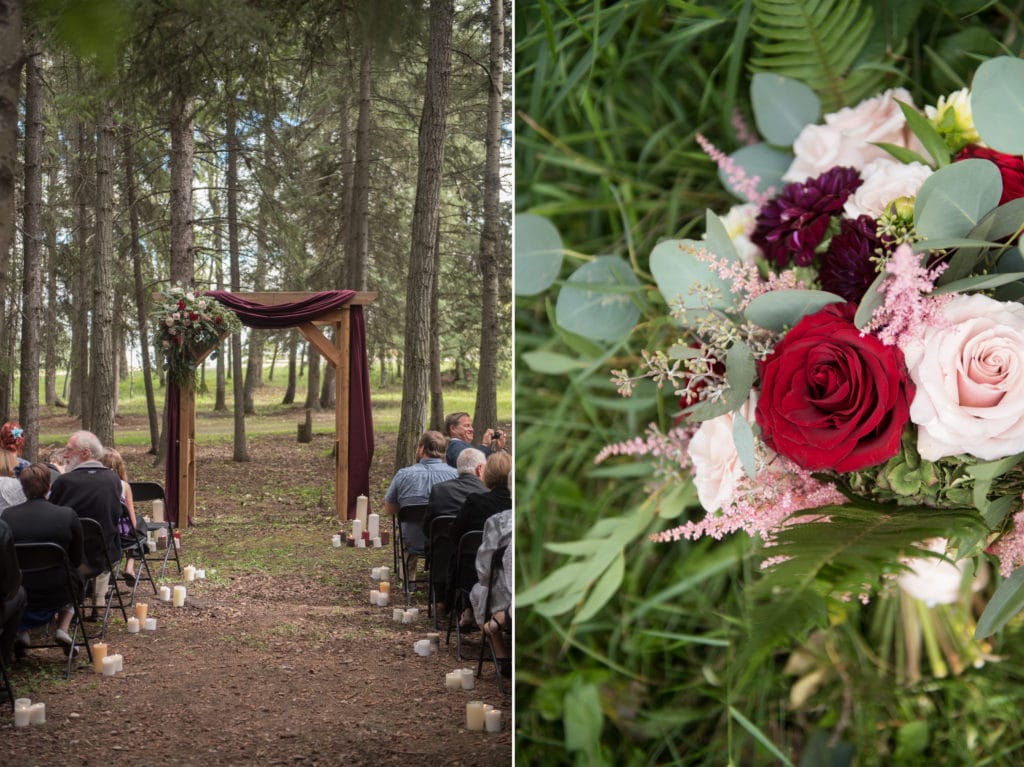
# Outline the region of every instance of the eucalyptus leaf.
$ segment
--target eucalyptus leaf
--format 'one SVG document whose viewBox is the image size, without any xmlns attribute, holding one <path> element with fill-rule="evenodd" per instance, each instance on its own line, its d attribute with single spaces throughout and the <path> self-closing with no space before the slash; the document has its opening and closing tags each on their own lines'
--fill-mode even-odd
<svg viewBox="0 0 1024 767">
<path fill-rule="evenodd" d="M 1017 282 L 1024 279 L 1024 272 L 1013 272 L 1001 274 L 981 275 L 961 279 L 944 285 L 932 292 L 933 296 L 947 293 L 964 293 L 973 291 L 986 290 Z"/>
<path fill-rule="evenodd" d="M 978 621 L 974 635 L 974 639 L 985 639 L 1003 628 L 1007 622 L 1019 613 L 1024 607 L 1024 566 L 1013 571 L 1009 577 L 1001 583 L 993 595 Z"/>
<path fill-rule="evenodd" d="M 612 256 L 600 256 L 576 270 L 568 279 L 559 294 L 556 305 L 556 320 L 558 324 L 570 331 L 592 340 L 612 341 L 620 339 L 631 332 L 640 316 L 640 309 L 630 297 L 640 283 L 629 266 L 623 259 Z"/>
<path fill-rule="evenodd" d="M 984 217 L 974 229 L 968 234 L 972 238 L 990 242 L 1004 239 L 1019 232 L 1024 225 L 1024 198 L 1017 198 L 1000 205 Z"/>
<path fill-rule="evenodd" d="M 732 405 L 734 411 L 747 402 L 756 377 L 756 363 L 752 352 L 747 344 L 741 341 L 735 341 L 728 350 L 726 356 L 726 375 L 729 385 L 727 399 Z"/>
<path fill-rule="evenodd" d="M 969 159 L 941 168 L 925 180 L 918 192 L 915 204 L 914 220 L 917 231 L 926 240 L 966 236 L 986 214 L 997 206 L 1002 192 L 1002 180 L 998 169 L 994 164 L 985 160 Z"/>
<path fill-rule="evenodd" d="M 791 146 L 805 125 L 817 122 L 821 111 L 820 100 L 812 88 L 801 81 L 778 75 L 760 72 L 754 74 L 751 83 L 751 100 L 756 125 L 759 132 L 771 145 Z"/>
<path fill-rule="evenodd" d="M 520 358 L 532 371 L 544 374 L 561 375 L 573 371 L 577 371 L 585 368 L 586 364 L 569 356 L 549 351 L 539 350 L 537 351 L 525 352 L 521 354 Z"/>
<path fill-rule="evenodd" d="M 785 184 L 783 176 L 794 160 L 792 153 L 779 150 L 764 143 L 758 143 L 741 148 L 730 155 L 730 159 L 735 166 L 741 169 L 747 178 L 757 177 L 758 181 L 756 187 L 758 194 L 765 194 L 770 187 L 780 192 Z M 742 200 L 749 202 L 749 197 L 742 191 L 734 186 L 726 173 L 720 169 L 719 179 L 723 186 Z"/>
<path fill-rule="evenodd" d="M 561 236 L 555 226 L 547 219 L 536 214 L 516 214 L 514 222 L 514 248 L 515 290 L 516 294 L 525 296 L 538 294 L 549 288 L 557 278 L 561 268 L 564 252 Z"/>
<path fill-rule="evenodd" d="M 973 80 L 971 94 L 971 109 L 975 126 L 982 140 L 993 149 L 1012 155 L 1024 155 L 1024 132 L 1020 129 L 1024 121 L 1024 60 L 1005 56 L 987 60 L 978 67 Z"/>
<path fill-rule="evenodd" d="M 867 326 L 876 310 L 884 304 L 884 294 L 880 289 L 887 276 L 884 271 L 878 274 L 866 291 L 859 304 L 854 319 L 854 324 L 860 330 Z"/>
<path fill-rule="evenodd" d="M 792 327 L 804 316 L 812 314 L 833 303 L 843 303 L 846 299 L 824 290 L 787 290 L 769 291 L 753 299 L 743 312 L 747 320 L 760 327 L 777 332 L 781 332 Z"/>
<path fill-rule="evenodd" d="M 732 435 L 735 447 L 742 466 L 748 477 L 753 481 L 756 477 L 755 444 L 753 431 L 749 422 L 738 412 L 734 415 Z"/>
<path fill-rule="evenodd" d="M 730 261 L 739 261 L 739 254 L 723 222 L 711 209 L 706 210 L 705 241 L 709 250 L 718 257 Z"/>
<path fill-rule="evenodd" d="M 670 240 L 659 243 L 653 250 L 650 257 L 650 268 L 660 291 L 668 304 L 678 298 L 687 309 L 700 309 L 705 308 L 692 292 L 696 285 L 709 285 L 718 290 L 719 299 L 713 304 L 714 308 L 725 309 L 734 306 L 734 297 L 731 291 L 731 284 L 717 275 L 704 263 L 697 259 L 695 253 L 701 250 L 709 250 L 707 243 L 691 240 Z"/>
</svg>

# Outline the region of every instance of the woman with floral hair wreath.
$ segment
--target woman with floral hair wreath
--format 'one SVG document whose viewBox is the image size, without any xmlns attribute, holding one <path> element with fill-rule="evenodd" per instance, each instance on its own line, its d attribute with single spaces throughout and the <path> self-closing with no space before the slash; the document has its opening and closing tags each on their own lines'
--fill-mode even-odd
<svg viewBox="0 0 1024 767">
<path fill-rule="evenodd" d="M 0 462 L 5 466 L 13 466 L 13 476 L 17 477 L 23 468 L 30 465 L 29 461 L 20 456 L 24 445 L 24 430 L 16 421 L 7 421 L 0 429 L 0 448 L 13 456 L 13 463 L 9 455 L 0 456 Z"/>
</svg>

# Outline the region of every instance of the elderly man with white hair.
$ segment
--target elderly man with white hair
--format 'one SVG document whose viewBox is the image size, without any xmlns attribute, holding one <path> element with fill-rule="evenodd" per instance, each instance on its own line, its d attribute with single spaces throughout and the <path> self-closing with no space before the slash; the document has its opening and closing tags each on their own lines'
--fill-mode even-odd
<svg viewBox="0 0 1024 767">
<path fill-rule="evenodd" d="M 49 499 L 52 503 L 73 508 L 80 518 L 91 518 L 99 523 L 111 562 L 118 562 L 121 557 L 121 545 L 117 527 L 122 510 L 121 496 L 122 490 L 120 478 L 101 462 L 105 450 L 96 435 L 87 431 L 77 431 L 70 436 L 64 451 L 65 471 L 54 482 L 51 488 Z M 94 604 L 97 608 L 104 606 L 111 573 L 106 570 L 106 562 L 98 560 L 95 552 L 87 552 L 88 566 L 93 572 L 102 571 L 95 579 Z"/>
</svg>

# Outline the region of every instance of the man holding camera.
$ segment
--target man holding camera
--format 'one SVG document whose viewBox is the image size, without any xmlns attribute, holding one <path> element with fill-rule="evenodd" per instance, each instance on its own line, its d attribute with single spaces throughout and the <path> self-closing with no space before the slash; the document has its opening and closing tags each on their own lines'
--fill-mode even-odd
<svg viewBox="0 0 1024 767">
<path fill-rule="evenodd" d="M 447 416 L 445 420 L 445 431 L 449 440 L 446 452 L 445 459 L 449 466 L 456 469 L 459 454 L 465 449 L 473 446 L 474 429 L 470 415 L 464 412 L 457 412 Z M 488 428 L 484 433 L 479 449 L 485 457 L 498 450 L 504 450 L 506 442 L 506 435 L 499 430 Z"/>
</svg>

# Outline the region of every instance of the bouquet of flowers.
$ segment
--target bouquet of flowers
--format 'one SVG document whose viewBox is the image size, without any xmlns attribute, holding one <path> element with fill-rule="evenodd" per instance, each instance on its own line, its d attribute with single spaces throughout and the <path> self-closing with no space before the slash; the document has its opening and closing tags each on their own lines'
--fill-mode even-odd
<svg viewBox="0 0 1024 767">
<path fill-rule="evenodd" d="M 649 377 L 678 394 L 681 411 L 672 430 L 607 448 L 600 456 L 645 453 L 661 456 L 660 483 L 692 482 L 706 515 L 656 536 L 665 541 L 746 531 L 766 542 L 763 627 L 780 633 L 792 617 L 825 620 L 828 597 L 866 596 L 882 576 L 896 577 L 916 556 L 959 561 L 985 553 L 997 556 L 1003 580 L 978 622 L 977 636 L 991 635 L 1024 606 L 1024 262 L 1018 245 L 1024 222 L 1024 133 L 1018 130 L 1024 95 L 1024 60 L 1003 57 L 982 63 L 971 86 L 919 111 L 906 90 L 894 89 L 819 119 L 819 101 L 810 87 L 775 75 L 756 74 L 751 88 L 756 122 L 766 141 L 727 156 L 702 139 L 727 186 L 745 201 L 721 217 L 709 211 L 704 239 L 662 241 L 651 255 L 649 268 L 676 321 L 660 347 L 643 352 L 643 371 L 613 371 L 621 394 L 629 395 L 638 378 Z"/>
<path fill-rule="evenodd" d="M 235 314 L 212 298 L 196 294 L 183 287 L 174 287 L 163 293 L 151 319 L 155 329 L 155 340 L 166 356 L 166 367 L 168 375 L 179 387 L 194 387 L 196 383 L 196 364 L 227 335 L 240 330 L 241 324 Z"/>
</svg>

